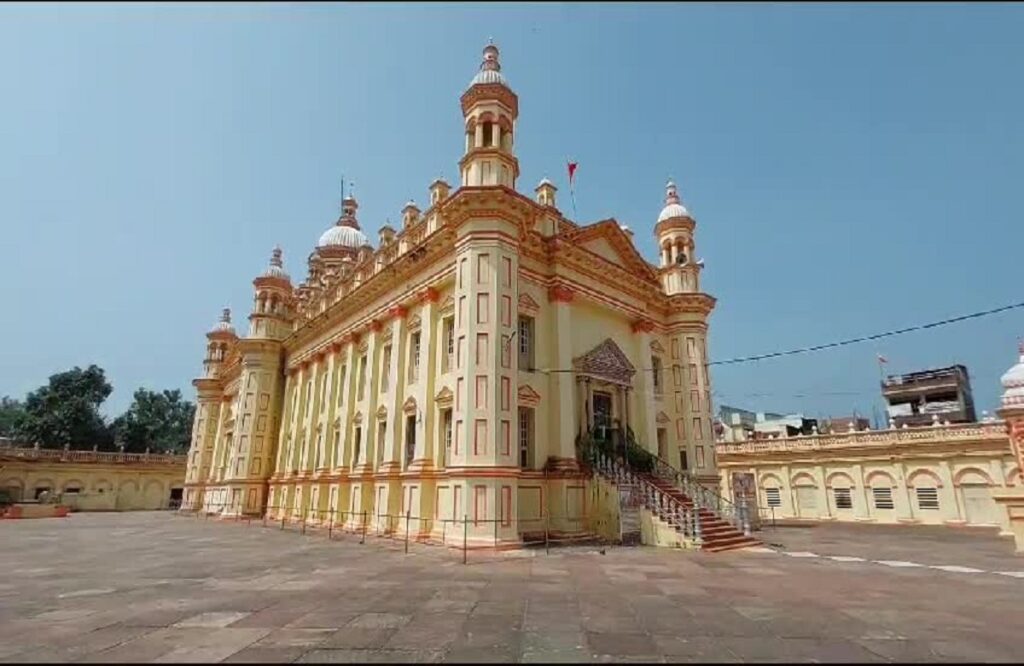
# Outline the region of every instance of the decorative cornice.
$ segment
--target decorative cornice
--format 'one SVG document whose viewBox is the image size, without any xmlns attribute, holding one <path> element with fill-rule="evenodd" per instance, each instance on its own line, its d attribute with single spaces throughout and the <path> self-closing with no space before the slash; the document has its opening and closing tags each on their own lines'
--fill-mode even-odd
<svg viewBox="0 0 1024 666">
<path fill-rule="evenodd" d="M 404 319 L 408 313 L 408 307 L 401 305 L 396 305 L 388 310 L 388 317 L 392 319 Z"/>
<path fill-rule="evenodd" d="M 420 292 L 419 299 L 421 303 L 435 303 L 439 301 L 440 297 L 440 291 L 433 287 L 428 286 Z"/>
<path fill-rule="evenodd" d="M 574 299 L 574 291 L 568 287 L 560 284 L 556 284 L 548 288 L 548 298 L 550 302 L 560 302 L 571 303 Z"/>
<path fill-rule="evenodd" d="M 631 327 L 633 333 L 650 333 L 655 329 L 654 322 L 648 319 L 639 319 L 632 322 Z"/>
</svg>

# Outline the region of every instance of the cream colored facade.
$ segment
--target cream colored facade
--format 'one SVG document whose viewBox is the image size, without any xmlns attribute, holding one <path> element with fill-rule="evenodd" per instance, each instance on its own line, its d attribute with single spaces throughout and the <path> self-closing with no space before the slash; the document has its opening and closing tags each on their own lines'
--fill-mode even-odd
<svg viewBox="0 0 1024 666">
<path fill-rule="evenodd" d="M 185 456 L 54 450 L 0 447 L 0 485 L 15 501 L 32 500 L 43 490 L 61 495 L 61 502 L 74 510 L 95 511 L 155 510 L 173 507 L 182 498 L 185 479 Z"/>
<path fill-rule="evenodd" d="M 1004 533 L 1010 528 L 1005 513 L 993 499 L 993 493 L 1019 484 L 1018 464 L 1012 453 L 1005 422 L 995 421 L 986 423 L 943 425 L 737 442 L 717 445 L 723 496 L 733 497 L 733 474 L 752 474 L 755 481 L 759 511 L 763 517 L 872 522 L 999 526 Z"/>
<path fill-rule="evenodd" d="M 348 196 L 337 224 L 322 235 L 308 262 L 308 276 L 294 288 L 277 249 L 266 273 L 254 279 L 255 299 L 246 335 L 236 335 L 228 316 L 209 333 L 204 377 L 196 380 L 198 403 L 187 475 L 186 508 L 226 514 L 261 514 L 354 524 L 364 513 L 384 530 L 405 528 L 384 516 L 410 516 L 410 530 L 420 537 L 438 536 L 452 520 L 470 519 L 469 540 L 512 542 L 548 523 L 553 530 L 579 531 L 587 510 L 587 478 L 576 462 L 575 438 L 585 429 L 608 424 L 630 426 L 641 445 L 717 488 L 706 344 L 707 319 L 716 301 L 700 289 L 701 262 L 695 260 L 695 223 L 670 182 L 654 231 L 661 254 L 655 265 L 638 253 L 630 231 L 611 219 L 581 226 L 565 218 L 556 205 L 556 187 L 544 179 L 531 199 L 516 191 L 519 163 L 514 151 L 519 101 L 500 71 L 497 48 L 488 46 L 479 72 L 460 99 L 465 125 L 465 153 L 460 162 L 461 186 L 453 191 L 442 179 L 431 183 L 426 211 L 409 202 L 402 210 L 402 229 L 381 228 L 378 248 L 370 246 L 357 221 L 358 202 Z"/>
</svg>

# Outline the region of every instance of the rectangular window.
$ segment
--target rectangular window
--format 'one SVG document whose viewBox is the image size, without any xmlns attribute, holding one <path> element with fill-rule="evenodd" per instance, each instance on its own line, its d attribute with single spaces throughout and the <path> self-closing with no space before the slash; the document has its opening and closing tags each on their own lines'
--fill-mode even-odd
<svg viewBox="0 0 1024 666">
<path fill-rule="evenodd" d="M 445 354 L 443 357 L 443 372 L 448 372 L 452 370 L 454 366 L 455 340 L 454 331 L 454 317 L 446 317 L 443 321 L 443 339 L 445 347 Z"/>
<path fill-rule="evenodd" d="M 452 438 L 453 434 L 452 430 L 453 422 L 453 412 L 451 409 L 443 410 L 443 416 L 442 420 L 443 428 L 443 437 L 444 447 L 443 452 L 442 467 L 446 467 L 451 460 Z"/>
<path fill-rule="evenodd" d="M 652 367 L 652 380 L 655 393 L 661 394 L 663 389 L 662 380 L 662 363 L 660 358 L 652 355 L 651 359 Z"/>
<path fill-rule="evenodd" d="M 695 441 L 699 441 L 703 439 L 701 419 L 698 417 L 692 419 L 692 436 Z"/>
<path fill-rule="evenodd" d="M 875 509 L 884 509 L 889 510 L 894 509 L 894 505 L 891 488 L 889 487 L 874 487 L 872 490 L 874 501 Z"/>
<path fill-rule="evenodd" d="M 321 379 L 321 383 L 319 401 L 319 410 L 321 413 L 325 410 L 327 399 L 327 379 L 328 379 L 326 371 L 323 371 Z"/>
<path fill-rule="evenodd" d="M 352 463 L 353 468 L 358 464 L 361 452 L 361 441 L 362 431 L 360 426 L 356 426 L 354 432 L 354 439 Z"/>
<path fill-rule="evenodd" d="M 344 404 L 345 394 L 345 384 L 346 366 L 342 365 L 339 372 L 337 393 L 338 399 L 338 405 L 340 406 Z"/>
<path fill-rule="evenodd" d="M 363 400 L 365 396 L 366 375 L 367 357 L 365 354 L 360 357 L 359 366 L 358 389 L 358 400 Z"/>
<path fill-rule="evenodd" d="M 533 469 L 533 410 L 528 408 L 519 408 L 518 413 L 518 437 L 519 459 L 519 466 L 524 469 Z"/>
<path fill-rule="evenodd" d="M 698 372 L 697 365 L 692 362 L 689 366 L 690 386 L 698 386 Z"/>
<path fill-rule="evenodd" d="M 306 383 L 305 391 L 305 395 L 304 399 L 306 408 L 305 411 L 306 417 L 311 413 L 312 403 L 312 387 L 313 381 L 311 377 Z"/>
<path fill-rule="evenodd" d="M 421 334 L 417 331 L 411 335 L 410 352 L 410 361 L 409 382 L 416 382 L 419 376 Z"/>
<path fill-rule="evenodd" d="M 381 371 L 380 390 L 382 392 L 387 392 L 389 388 L 389 378 L 392 349 L 391 345 L 386 345 L 382 351 Z"/>
<path fill-rule="evenodd" d="M 705 467 L 705 463 L 704 446 L 695 446 L 696 460 L 696 465 L 698 469 L 702 469 Z"/>
<path fill-rule="evenodd" d="M 387 422 L 383 420 L 378 423 L 378 430 L 376 446 L 376 458 L 378 466 L 383 462 L 384 454 Z"/>
<path fill-rule="evenodd" d="M 680 449 L 680 469 L 685 471 L 689 469 L 688 462 L 688 458 L 687 451 L 683 449 Z"/>
<path fill-rule="evenodd" d="M 407 469 L 412 463 L 414 459 L 416 447 L 416 415 L 409 415 L 406 419 L 406 438 L 405 465 Z"/>
<path fill-rule="evenodd" d="M 534 343 L 533 339 L 534 327 L 534 320 L 530 317 L 521 316 L 518 320 L 518 362 L 520 370 L 532 370 L 534 367 Z"/>
<path fill-rule="evenodd" d="M 765 488 L 766 503 L 768 507 L 781 507 L 781 494 L 779 488 Z"/>
<path fill-rule="evenodd" d="M 853 507 L 851 490 L 848 488 L 834 488 L 833 491 L 836 509 L 852 509 Z"/>
<path fill-rule="evenodd" d="M 939 502 L 937 488 L 931 487 L 917 487 L 916 492 L 919 509 L 924 510 L 939 510 Z"/>
</svg>

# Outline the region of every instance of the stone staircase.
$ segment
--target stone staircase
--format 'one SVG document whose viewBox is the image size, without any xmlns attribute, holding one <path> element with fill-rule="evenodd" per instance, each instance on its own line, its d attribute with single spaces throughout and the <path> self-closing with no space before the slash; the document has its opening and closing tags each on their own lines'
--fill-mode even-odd
<svg viewBox="0 0 1024 666">
<path fill-rule="evenodd" d="M 642 506 L 689 541 L 699 543 L 702 551 L 719 552 L 761 545 L 760 541 L 750 536 L 749 518 L 742 507 L 737 507 L 713 491 L 700 485 L 692 478 L 632 442 L 624 446 L 620 439 L 621 450 L 627 451 L 626 455 L 612 455 L 584 445 L 584 455 L 593 470 L 619 488 L 620 498 L 625 494 L 630 498 L 628 502 L 620 501 L 620 511 L 624 538 L 627 532 L 626 521 L 636 521 L 635 530 L 639 532 L 639 512 L 636 507 Z M 625 510 L 626 505 L 633 508 L 632 512 Z"/>
<path fill-rule="evenodd" d="M 701 540 L 701 550 L 712 552 L 720 552 L 754 546 L 763 545 L 760 541 L 752 537 L 745 535 L 743 531 L 707 508 L 698 508 L 696 513 L 700 524 L 699 529 Z M 694 506 L 693 500 L 681 489 L 668 481 L 649 475 L 645 475 L 652 484 L 662 492 L 692 511 Z M 680 526 L 673 524 L 676 529 L 680 532 Z"/>
</svg>

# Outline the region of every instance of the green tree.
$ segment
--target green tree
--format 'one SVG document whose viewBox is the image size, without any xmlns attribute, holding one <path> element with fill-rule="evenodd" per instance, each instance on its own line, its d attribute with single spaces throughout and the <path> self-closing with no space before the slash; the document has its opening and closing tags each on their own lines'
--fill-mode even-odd
<svg viewBox="0 0 1024 666">
<path fill-rule="evenodd" d="M 156 392 L 140 388 L 134 394 L 132 403 L 128 410 L 113 422 L 116 444 L 124 446 L 126 452 L 143 452 L 148 447 L 152 452 L 186 453 L 190 444 L 195 407 L 193 403 L 183 400 L 179 390 Z"/>
<path fill-rule="evenodd" d="M 99 411 L 100 406 L 112 391 L 112 385 L 106 380 L 104 370 L 94 364 L 83 370 L 77 366 L 70 370 L 50 376 L 47 384 L 28 394 L 24 404 L 24 415 L 15 432 L 20 439 L 39 444 L 44 448 L 62 448 L 67 445 L 74 449 L 110 448 L 113 435 Z"/>
<path fill-rule="evenodd" d="M 4 395 L 0 400 L 0 437 L 13 438 L 17 436 L 18 429 L 25 416 L 24 406 L 22 402 Z"/>
</svg>

